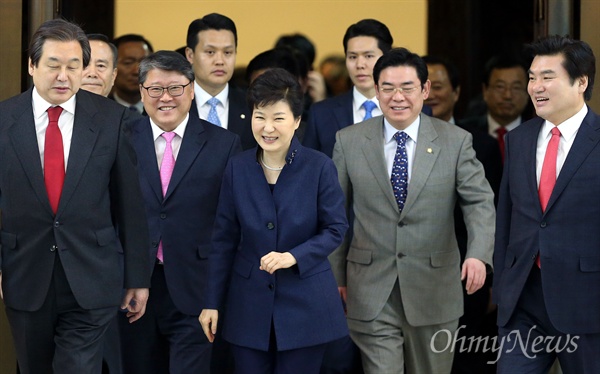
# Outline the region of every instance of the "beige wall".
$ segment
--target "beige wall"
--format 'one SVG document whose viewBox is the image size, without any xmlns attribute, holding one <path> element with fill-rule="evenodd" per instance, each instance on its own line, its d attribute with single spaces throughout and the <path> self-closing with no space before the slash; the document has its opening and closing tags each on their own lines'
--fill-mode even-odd
<svg viewBox="0 0 600 374">
<path fill-rule="evenodd" d="M 600 1 L 596 0 L 581 0 L 581 40 L 586 41 L 592 48 L 596 57 L 596 67 L 597 71 L 596 73 L 594 90 L 592 99 L 589 103 L 590 107 L 597 113 L 600 113 L 600 85 L 598 81 L 600 78 L 600 72 L 598 72 L 600 57 L 600 29 L 597 24 L 600 13 Z"/>
<path fill-rule="evenodd" d="M 238 47 L 237 66 L 245 65 L 257 54 L 273 47 L 278 36 L 282 34 L 300 32 L 309 37 L 317 47 L 316 65 L 324 57 L 332 53 L 343 53 L 342 39 L 345 31 L 348 26 L 364 18 L 375 18 L 386 24 L 391 30 L 396 46 L 406 47 L 419 54 L 426 54 L 427 36 L 427 0 L 349 1 L 314 0 L 294 1 L 252 1 L 248 0 L 192 1 L 171 0 L 167 1 L 137 0 L 115 0 L 115 37 L 127 33 L 141 33 L 152 43 L 156 50 L 163 49 L 173 50 L 185 45 L 188 24 L 193 20 L 209 13 L 216 12 L 226 15 L 235 21 L 238 33 Z"/>
</svg>

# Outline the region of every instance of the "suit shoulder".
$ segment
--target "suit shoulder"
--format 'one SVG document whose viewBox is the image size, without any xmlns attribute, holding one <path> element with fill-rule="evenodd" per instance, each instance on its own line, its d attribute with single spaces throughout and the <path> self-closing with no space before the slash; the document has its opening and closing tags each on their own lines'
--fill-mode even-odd
<svg viewBox="0 0 600 374">
<path fill-rule="evenodd" d="M 332 97 L 312 104 L 311 107 L 311 111 L 315 112 L 327 111 L 339 106 L 350 105 L 352 104 L 352 96 L 350 91 L 350 95 L 347 93 L 337 96 Z"/>
</svg>

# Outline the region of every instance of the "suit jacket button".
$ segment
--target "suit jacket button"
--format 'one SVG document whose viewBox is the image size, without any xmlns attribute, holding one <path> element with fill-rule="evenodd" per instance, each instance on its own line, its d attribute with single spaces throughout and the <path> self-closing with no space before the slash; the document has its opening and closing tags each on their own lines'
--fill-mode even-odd
<svg viewBox="0 0 600 374">
<path fill-rule="evenodd" d="M 402 258 L 406 255 L 402 253 L 398 253 L 397 256 L 400 260 Z"/>
<path fill-rule="evenodd" d="M 401 220 L 398 224 L 398 227 L 404 227 L 406 224 L 402 221 Z"/>
<path fill-rule="evenodd" d="M 158 246 L 158 242 L 157 241 L 153 241 L 152 244 L 153 248 L 159 247 Z"/>
<path fill-rule="evenodd" d="M 275 226 L 272 222 L 268 222 L 270 223 L 267 223 L 266 227 L 268 228 L 266 229 L 272 230 L 276 227 Z"/>
<path fill-rule="evenodd" d="M 54 223 L 54 227 L 58 228 L 60 225 L 59 221 L 57 221 Z"/>
<path fill-rule="evenodd" d="M 541 228 L 545 228 L 547 225 L 548 224 L 544 221 L 542 221 L 540 225 Z"/>
<path fill-rule="evenodd" d="M 275 289 L 274 288 L 274 284 L 270 283 L 272 284 L 269 284 L 268 288 L 271 290 Z"/>
<path fill-rule="evenodd" d="M 165 213 L 161 213 L 160 216 L 161 219 L 166 219 L 167 215 Z"/>
<path fill-rule="evenodd" d="M 57 250 L 58 249 L 57 245 L 52 245 L 52 247 L 50 249 L 51 252 L 53 252 Z"/>
</svg>

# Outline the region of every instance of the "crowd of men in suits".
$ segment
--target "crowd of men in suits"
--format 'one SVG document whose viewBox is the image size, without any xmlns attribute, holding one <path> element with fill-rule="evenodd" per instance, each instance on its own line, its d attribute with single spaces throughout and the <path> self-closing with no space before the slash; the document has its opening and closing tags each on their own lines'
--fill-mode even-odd
<svg viewBox="0 0 600 374">
<path fill-rule="evenodd" d="M 347 315 L 350 336 L 328 343 L 320 373 L 485 373 L 546 372 L 557 358 L 565 373 L 600 372 L 594 353 L 600 351 L 600 317 L 594 312 L 600 303 L 600 236 L 597 229 L 600 189 L 600 119 L 585 103 L 592 95 L 596 60 L 587 43 L 563 37 L 549 37 L 530 44 L 532 63 L 497 55 L 487 63 L 481 87 L 485 110 L 469 120 L 456 120 L 453 109 L 460 96 L 460 79 L 453 63 L 434 56 L 421 57 L 404 48 L 395 48 L 388 28 L 378 20 L 366 19 L 349 26 L 342 40 L 352 87 L 349 92 L 311 104 L 304 119 L 302 143 L 331 157 L 336 165 L 351 228 L 342 245 L 329 257 Z M 141 35 L 128 34 L 112 41 L 60 19 L 44 22 L 30 43 L 28 69 L 35 87 L 0 104 L 0 208 L 1 212 L 0 293 L 6 306 L 21 373 L 139 373 L 227 373 L 235 371 L 227 343 L 218 335 L 211 345 L 197 321 L 205 298 L 207 264 L 221 181 L 227 162 L 236 154 L 256 147 L 244 91 L 230 83 L 235 68 L 237 33 L 234 21 L 214 12 L 190 23 L 183 53 L 158 51 Z M 457 337 L 507 339 L 515 334 L 529 341 L 518 349 L 453 351 L 440 330 Z M 538 343 L 574 337 L 575 350 L 562 350 Z M 275 66 L 282 53 L 265 53 L 256 72 Z M 304 82 L 307 95 L 311 84 L 296 64 L 286 68 Z M 531 106 L 539 117 L 527 121 Z M 251 368 L 237 368 L 237 372 L 253 372 Z"/>
</svg>

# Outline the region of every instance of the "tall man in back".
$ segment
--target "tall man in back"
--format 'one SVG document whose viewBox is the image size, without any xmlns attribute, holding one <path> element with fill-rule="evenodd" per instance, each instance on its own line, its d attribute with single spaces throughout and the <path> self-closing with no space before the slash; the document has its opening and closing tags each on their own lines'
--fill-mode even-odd
<svg viewBox="0 0 600 374">
<path fill-rule="evenodd" d="M 420 113 L 430 88 L 426 63 L 418 56 L 401 47 L 385 53 L 376 63 L 373 72 L 377 95 L 383 114 L 337 132 L 333 156 L 347 203 L 347 209 L 354 212 L 353 237 L 345 242 L 330 257 L 342 298 L 346 301 L 348 322 L 352 338 L 360 348 L 365 373 L 450 373 L 453 354 L 449 347 L 448 335 L 436 333 L 441 330 L 453 333 L 463 312 L 462 279 L 466 279 L 467 293 L 473 293 L 483 285 L 486 277 L 486 265 L 491 264 L 494 216 L 493 194 L 471 145 L 471 135 L 458 127 Z M 461 272 L 459 250 L 456 242 L 453 220 L 454 209 L 457 201 L 462 209 L 469 237 L 465 260 Z"/>
<path fill-rule="evenodd" d="M 192 108 L 192 113 L 209 122 L 229 130 L 239 136 L 244 150 L 257 146 L 252 132 L 250 121 L 250 111 L 247 106 L 245 92 L 240 89 L 228 84 L 234 72 L 237 50 L 237 32 L 235 24 L 231 19 L 221 14 L 211 13 L 190 23 L 188 28 L 185 53 L 194 70 L 195 80 L 193 87 L 195 98 Z"/>
<path fill-rule="evenodd" d="M 600 117 L 584 103 L 591 98 L 595 75 L 595 57 L 587 42 L 552 35 L 529 46 L 534 58 L 529 70 L 528 92 L 538 116 L 509 133 L 506 140 L 506 155 L 499 202 L 494 262 L 496 271 L 493 288 L 494 300 L 498 305 L 499 336 L 506 341 L 498 363 L 498 373 L 546 373 L 557 358 L 564 373 L 600 373 L 600 329 L 600 193 Z M 512 343 L 520 337 L 526 349 Z"/>
<path fill-rule="evenodd" d="M 0 281 L 21 373 L 95 373 L 101 370 L 103 336 L 119 305 L 126 310 L 130 323 L 144 315 L 150 278 L 147 263 L 148 233 L 137 175 L 135 154 L 124 133 L 122 124 L 125 108 L 105 98 L 80 90 L 83 70 L 90 62 L 90 45 L 80 27 L 63 20 L 53 20 L 43 23 L 33 36 L 29 49 L 29 71 L 35 87 L 0 104 L 0 205 L 2 228 L 1 234 Z M 119 252 L 123 252 L 125 271 L 121 268 Z M 122 287 L 127 289 L 123 299 Z"/>
<path fill-rule="evenodd" d="M 159 51 L 143 60 L 140 65 L 140 92 L 148 117 L 136 122 L 131 131 L 131 138 L 139 160 L 140 183 L 150 230 L 150 261 L 147 265 L 152 271 L 152 281 L 146 316 L 139 324 L 120 323 L 124 353 L 124 371 L 128 373 L 151 374 L 168 373 L 172 374 L 209 373 L 211 345 L 203 334 L 198 318 L 204 304 L 208 254 L 211 248 L 210 241 L 223 172 L 230 157 L 242 150 L 238 136 L 198 118 L 190 112 L 194 96 L 193 83 L 194 75 L 190 63 L 177 52 Z"/>
</svg>

